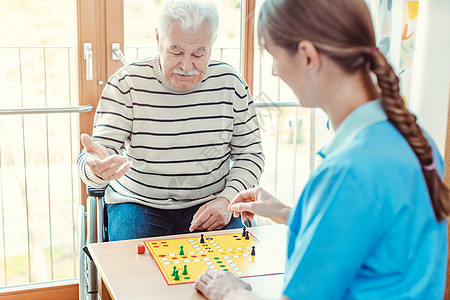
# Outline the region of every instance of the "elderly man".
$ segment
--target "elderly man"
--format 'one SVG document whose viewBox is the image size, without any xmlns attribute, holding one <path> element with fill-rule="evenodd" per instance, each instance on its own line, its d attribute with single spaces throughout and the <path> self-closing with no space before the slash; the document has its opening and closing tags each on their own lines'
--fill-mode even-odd
<svg viewBox="0 0 450 300">
<path fill-rule="evenodd" d="M 203 1 L 185 0 L 169 0 L 162 3 L 157 30 L 158 56 L 146 59 L 122 68 L 110 78 L 104 89 L 96 113 L 92 138 L 83 133 L 81 139 L 85 149 L 79 154 L 77 162 L 81 179 L 88 185 L 96 187 L 107 187 L 105 197 L 107 205 L 109 240 L 118 240 L 208 230 L 237 228 L 243 226 L 240 218 L 234 218 L 228 208 L 229 203 L 240 191 L 257 186 L 264 164 L 257 117 L 251 95 L 245 82 L 235 70 L 225 62 L 209 61 L 218 26 L 218 13 L 215 4 Z"/>
</svg>

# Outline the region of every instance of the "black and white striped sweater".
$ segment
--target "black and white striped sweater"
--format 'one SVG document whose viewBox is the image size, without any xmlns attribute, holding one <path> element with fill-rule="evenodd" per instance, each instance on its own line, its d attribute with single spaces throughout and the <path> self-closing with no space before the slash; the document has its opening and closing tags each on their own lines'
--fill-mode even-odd
<svg viewBox="0 0 450 300">
<path fill-rule="evenodd" d="M 93 140 L 107 148 L 110 153 L 124 154 L 131 165 L 130 170 L 118 180 L 108 182 L 94 175 L 85 162 L 85 151 L 80 152 L 77 160 L 80 176 L 87 185 L 98 187 L 108 186 L 105 199 L 107 203 L 133 202 L 164 209 L 176 209 L 194 206 L 219 197 L 224 197 L 231 200 L 241 191 L 257 185 L 263 170 L 264 162 L 257 117 L 251 95 L 245 82 L 230 65 L 217 61 L 210 61 L 206 74 L 202 81 L 190 90 L 176 89 L 165 80 L 159 64 L 159 55 L 122 68 L 111 77 L 105 87 L 95 115 Z"/>
</svg>

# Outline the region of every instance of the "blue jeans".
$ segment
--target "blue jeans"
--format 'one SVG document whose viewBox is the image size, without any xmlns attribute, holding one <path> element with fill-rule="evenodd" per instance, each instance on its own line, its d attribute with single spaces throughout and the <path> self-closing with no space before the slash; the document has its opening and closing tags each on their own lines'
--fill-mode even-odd
<svg viewBox="0 0 450 300">
<path fill-rule="evenodd" d="M 154 208 L 134 203 L 122 203 L 118 204 L 107 204 L 106 207 L 107 212 L 108 232 L 109 241 L 113 241 L 131 239 L 142 238 L 166 235 L 189 233 L 189 228 L 194 215 L 202 204 L 188 208 L 167 210 Z M 243 228 L 244 226 L 240 218 L 231 217 L 229 224 L 222 229 L 226 229 Z"/>
</svg>

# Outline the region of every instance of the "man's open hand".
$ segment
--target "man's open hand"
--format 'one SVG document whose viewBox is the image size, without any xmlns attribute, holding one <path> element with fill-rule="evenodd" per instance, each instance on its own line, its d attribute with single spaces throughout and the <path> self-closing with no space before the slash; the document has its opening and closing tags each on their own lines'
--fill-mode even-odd
<svg viewBox="0 0 450 300">
<path fill-rule="evenodd" d="M 94 174 L 101 178 L 105 180 L 114 180 L 118 179 L 126 173 L 130 169 L 130 165 L 127 161 L 125 157 L 118 155 L 110 155 L 104 147 L 92 141 L 91 137 L 86 134 L 81 134 L 81 142 L 85 148 L 86 154 L 86 163 L 91 169 Z"/>
</svg>

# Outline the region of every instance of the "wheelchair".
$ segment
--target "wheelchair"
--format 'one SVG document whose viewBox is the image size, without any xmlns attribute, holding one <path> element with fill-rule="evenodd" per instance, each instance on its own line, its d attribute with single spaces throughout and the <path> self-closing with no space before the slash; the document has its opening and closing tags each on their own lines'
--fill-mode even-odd
<svg viewBox="0 0 450 300">
<path fill-rule="evenodd" d="M 79 239 L 80 250 L 79 257 L 79 300 L 98 300 L 98 276 L 97 269 L 90 255 L 87 245 L 93 243 L 108 241 L 106 214 L 104 207 L 104 198 L 105 188 L 96 188 L 88 187 L 87 189 L 88 197 L 86 203 L 86 208 L 82 205 L 80 205 L 80 213 L 79 218 L 80 230 Z"/>
<path fill-rule="evenodd" d="M 106 187 L 104 188 L 97 188 L 87 187 L 88 197 L 86 203 L 86 208 L 82 205 L 80 205 L 80 209 L 79 222 L 80 226 L 79 243 L 80 245 L 79 262 L 80 269 L 79 274 L 79 300 L 98 300 L 98 272 L 87 247 L 88 244 L 106 242 L 108 241 L 107 218 L 107 214 L 105 208 L 104 196 Z M 252 222 L 248 219 L 242 223 L 247 227 L 257 226 L 256 225 L 255 221 Z"/>
</svg>

